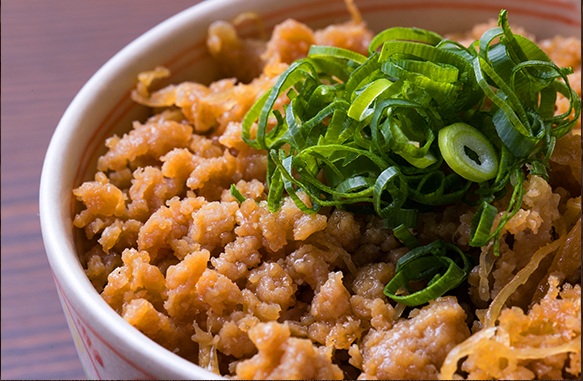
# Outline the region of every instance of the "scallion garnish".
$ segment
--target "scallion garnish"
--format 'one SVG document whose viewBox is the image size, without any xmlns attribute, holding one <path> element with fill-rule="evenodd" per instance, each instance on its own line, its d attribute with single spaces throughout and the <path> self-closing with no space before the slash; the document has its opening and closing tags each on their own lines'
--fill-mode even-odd
<svg viewBox="0 0 583 381">
<path fill-rule="evenodd" d="M 483 182 L 491 179 L 495 177 L 498 169 L 498 156 L 494 147 L 485 135 L 471 126 L 462 122 L 458 122 L 444 128 L 439 131 L 439 136 L 438 140 L 440 152 L 444 159 L 451 169 L 464 178 L 474 182 Z"/>
<path fill-rule="evenodd" d="M 480 247 L 494 241 L 494 252 L 498 256 L 500 235 L 504 224 L 521 208 L 525 172 L 546 177 L 549 159 L 556 140 L 572 129 L 580 115 L 581 103 L 566 77 L 573 70 L 556 66 L 534 42 L 513 34 L 508 25 L 506 10 L 501 10 L 497 27 L 486 31 L 481 39 L 466 47 L 426 30 L 415 28 L 392 28 L 379 33 L 370 43 L 368 57 L 337 47 L 311 46 L 308 57 L 294 62 L 280 76 L 275 85 L 254 104 L 243 120 L 242 139 L 253 147 L 268 151 L 267 180 L 269 189 L 268 204 L 271 212 L 278 209 L 285 191 L 302 211 L 315 214 L 321 206 L 332 206 L 362 213 L 376 212 L 408 246 L 418 246 L 407 228 L 415 228 L 418 211 L 463 200 L 478 207 L 471 224 L 470 246 Z M 467 257 L 452 244 L 432 243 L 420 254 L 402 261 L 385 293 L 392 298 L 411 305 L 422 303 L 459 285 L 468 275 Z M 425 290 L 405 297 L 394 295 L 400 287 L 408 288 L 409 281 L 431 278 Z M 494 227 L 495 216 L 500 212 L 491 204 L 505 195 L 512 188 L 511 200 L 498 225 Z M 569 99 L 570 107 L 564 114 L 554 115 L 557 93 Z M 277 100 L 284 93 L 291 100 L 281 111 L 274 109 Z M 312 200 L 309 208 L 297 194 L 304 191 Z M 446 255 L 446 251 L 460 254 L 456 260 Z M 256 133 L 252 136 L 252 127 L 257 124 Z M 419 248 L 410 252 L 421 253 Z"/>
<path fill-rule="evenodd" d="M 243 203 L 246 199 L 244 195 L 236 188 L 235 184 L 231 184 L 230 191 L 231 195 L 236 199 L 239 204 Z"/>
<path fill-rule="evenodd" d="M 405 224 L 402 224 L 393 229 L 394 236 L 404 244 L 408 248 L 411 250 L 421 246 L 421 245 L 417 239 L 406 226 Z"/>
<path fill-rule="evenodd" d="M 400 303 L 410 306 L 414 306 L 425 303 L 442 295 L 446 292 L 460 285 L 467 277 L 471 268 L 470 260 L 456 245 L 446 243 L 442 240 L 437 240 L 428 245 L 415 248 L 397 261 L 396 274 L 386 286 L 384 290 L 385 295 Z M 427 286 L 420 291 L 413 291 L 409 282 L 428 280 Z M 397 294 L 403 287 L 409 294 Z"/>
</svg>

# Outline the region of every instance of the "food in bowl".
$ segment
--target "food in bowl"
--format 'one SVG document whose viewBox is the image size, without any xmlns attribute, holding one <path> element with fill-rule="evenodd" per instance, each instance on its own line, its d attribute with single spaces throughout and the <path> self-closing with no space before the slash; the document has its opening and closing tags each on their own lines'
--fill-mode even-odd
<svg viewBox="0 0 583 381">
<path fill-rule="evenodd" d="M 350 194 L 319 199 L 314 188 L 301 183 L 301 169 L 291 170 L 285 156 L 307 146 L 297 134 L 275 146 L 254 144 L 263 138 L 277 143 L 279 124 L 293 125 L 293 98 L 298 105 L 320 85 L 322 110 L 336 99 L 329 87 L 340 87 L 375 54 L 375 37 L 352 7 L 352 21 L 315 31 L 293 19 L 276 26 L 268 42 L 239 38 L 232 23 L 216 22 L 209 29 L 208 47 L 227 77 L 206 86 L 188 81 L 152 91 L 154 81 L 170 74 L 163 66 L 141 74 L 131 98 L 152 108 L 152 116 L 143 122 L 136 121 L 128 134 L 107 139 L 108 152 L 98 159 L 95 178 L 72 191 L 83 206 L 73 223 L 85 232 L 83 263 L 94 286 L 113 309 L 143 333 L 171 351 L 215 373 L 238 378 L 342 378 L 427 379 L 465 374 L 468 378 L 577 378 L 580 374 L 580 170 L 580 123 L 575 99 L 560 95 L 551 111 L 578 125 L 543 146 L 553 154 L 508 175 L 506 196 L 502 189 L 481 209 L 466 191 L 492 178 L 465 179 L 473 184 L 450 203 L 431 207 L 420 201 L 413 227 L 400 220 L 413 203 L 401 204 L 396 214 L 382 218 L 374 213 L 392 202 L 382 189 L 377 201 L 364 197 L 351 205 L 342 203 Z M 456 71 L 450 65 L 418 64 L 403 52 L 389 79 L 382 75 L 357 83 L 352 105 L 337 123 L 362 118 L 359 138 L 368 138 L 372 108 L 384 99 L 382 93 L 396 81 L 398 67 L 414 74 Z M 328 57 L 319 72 L 322 82 L 283 88 L 282 75 L 292 76 L 293 63 L 309 54 L 312 46 L 333 46 L 347 50 L 312 50 L 310 54 Z M 569 75 L 574 88 L 580 80 L 580 41 L 560 37 L 538 43 L 557 63 L 577 69 Z M 396 159 L 400 167 L 439 168 L 458 173 L 438 160 L 437 137 L 425 149 Z M 411 257 L 436 242 L 458 247 L 461 259 L 439 259 L 429 256 Z M 435 285 L 444 284 L 446 275 L 432 270 L 442 260 L 464 270 L 447 291 L 435 296 Z M 425 261 L 430 280 L 417 279 L 388 287 L 415 260 Z M 467 34 L 454 37 L 467 48 L 495 25 L 479 25 Z M 312 186 L 331 185 L 334 177 L 324 171 L 313 175 Z M 547 74 L 548 63 L 524 68 L 539 79 Z M 471 245 L 479 226 L 486 226 L 486 244 Z M 330 113 L 313 126 L 324 134 L 335 116 Z M 520 192 L 524 193 L 503 225 L 499 220 Z M 474 105 L 469 105 L 460 121 L 473 123 Z M 404 142 L 419 149 L 430 139 L 424 137 Z M 430 103 L 427 93 L 410 86 L 410 93 Z M 485 99 L 478 107 L 488 110 L 500 106 Z M 265 105 L 280 112 L 259 117 Z M 461 55 L 466 51 L 452 42 L 447 48 Z M 344 168 L 359 159 L 342 155 Z M 337 153 L 330 151 L 318 159 L 329 162 Z M 490 224 L 475 216 L 485 216 L 495 208 Z M 488 237 L 492 226 L 502 226 L 496 237 Z M 547 114 L 550 89 L 542 95 Z M 367 183 L 360 179 L 353 192 L 360 192 Z M 429 32 L 421 32 L 427 39 L 442 39 Z M 359 146 L 345 139 L 344 146 Z M 401 33 L 421 31 L 402 28 Z M 411 114 L 408 120 L 423 121 Z M 268 105 L 268 92 L 275 94 Z M 430 69 L 412 69 L 415 64 Z"/>
</svg>

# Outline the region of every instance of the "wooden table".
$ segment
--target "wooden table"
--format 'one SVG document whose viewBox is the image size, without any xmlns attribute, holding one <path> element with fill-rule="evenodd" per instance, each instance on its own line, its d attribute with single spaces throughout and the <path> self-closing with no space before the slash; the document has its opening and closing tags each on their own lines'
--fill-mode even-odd
<svg viewBox="0 0 583 381">
<path fill-rule="evenodd" d="M 42 242 L 38 213 L 39 183 L 44 156 L 52 134 L 62 114 L 75 95 L 94 72 L 119 50 L 147 30 L 174 14 L 200 1 L 194 0 L 161 1 L 157 0 L 107 0 L 93 1 L 67 0 L 3 0 L 1 10 L 2 37 L 1 46 L 2 67 L 1 126 L 1 379 L 77 379 L 85 377 L 62 311 Z"/>
</svg>

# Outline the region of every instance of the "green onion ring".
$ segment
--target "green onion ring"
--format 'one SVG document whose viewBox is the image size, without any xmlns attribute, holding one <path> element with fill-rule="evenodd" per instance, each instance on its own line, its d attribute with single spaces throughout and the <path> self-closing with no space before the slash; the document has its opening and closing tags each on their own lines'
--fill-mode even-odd
<svg viewBox="0 0 583 381">
<path fill-rule="evenodd" d="M 465 179 L 476 182 L 481 182 L 489 180 L 496 176 L 498 167 L 498 158 L 495 148 L 485 135 L 470 125 L 460 122 L 458 122 L 444 128 L 439 131 L 438 140 L 439 148 L 444 159 L 449 166 L 457 173 Z M 466 153 L 466 146 L 477 155 L 478 163 Z"/>
</svg>

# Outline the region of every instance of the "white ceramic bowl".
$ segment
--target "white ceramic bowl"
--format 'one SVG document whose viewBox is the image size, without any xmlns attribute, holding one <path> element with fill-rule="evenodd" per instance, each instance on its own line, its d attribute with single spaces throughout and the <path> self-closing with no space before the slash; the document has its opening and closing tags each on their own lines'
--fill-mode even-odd
<svg viewBox="0 0 583 381">
<path fill-rule="evenodd" d="M 205 40 L 209 23 L 219 19 L 230 20 L 246 10 L 260 14 L 267 30 L 290 16 L 317 29 L 349 18 L 343 0 L 296 0 L 288 2 L 269 0 L 214 0 L 201 3 L 176 15 L 144 34 L 113 57 L 84 86 L 64 114 L 52 138 L 43 167 L 40 192 L 40 215 L 44 242 L 62 304 L 83 365 L 88 378 L 123 379 L 209 379 L 217 376 L 170 352 L 152 341 L 120 317 L 99 295 L 88 280 L 79 261 L 76 246 L 76 234 L 72 222 L 75 206 L 71 190 L 92 177 L 97 157 L 105 151 L 104 142 L 108 136 L 130 130 L 132 120 L 145 118 L 147 109 L 130 101 L 129 92 L 135 86 L 137 74 L 161 64 L 173 71 L 167 82 L 177 83 L 188 79 L 208 84 L 217 77 L 212 60 L 206 50 Z M 511 22 L 524 27 L 541 39 L 559 34 L 580 36 L 581 28 L 581 0 L 477 0 L 355 0 L 364 19 L 375 32 L 393 26 L 416 26 L 442 33 L 468 30 L 474 24 L 496 18 L 501 8 L 507 8 Z M 243 28 L 241 34 L 253 33 L 252 28 Z"/>
</svg>

